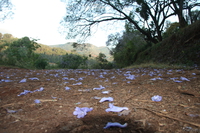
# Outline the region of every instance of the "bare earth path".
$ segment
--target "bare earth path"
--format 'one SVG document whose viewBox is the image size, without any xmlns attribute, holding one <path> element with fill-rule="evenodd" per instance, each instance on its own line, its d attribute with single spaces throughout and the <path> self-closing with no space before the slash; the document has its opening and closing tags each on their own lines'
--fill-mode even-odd
<svg viewBox="0 0 200 133">
<path fill-rule="evenodd" d="M 146 68 L 136 69 L 88 70 L 81 69 L 77 70 L 38 70 L 12 69 L 1 66 L 0 71 L 0 133 L 187 133 L 200 132 L 200 70 L 179 70 L 157 69 L 150 69 Z M 73 113 L 76 107 L 88 107 L 94 109 L 89 112 L 82 118 L 77 118 Z M 106 112 L 105 110 L 109 107 L 109 103 L 113 103 L 116 106 L 129 108 L 120 112 Z M 128 123 L 127 127 L 123 128 L 117 127 L 104 128 L 108 122 L 117 122 L 121 124 Z M 156 95 L 162 96 L 161 102 L 154 102 L 151 98 Z M 109 101 L 99 102 L 102 97 L 112 97 L 114 101 Z M 24 95 L 20 95 L 25 89 L 32 92 Z M 34 103 L 37 98 L 41 103 Z M 21 79 L 26 79 L 25 82 L 20 83 Z M 110 92 L 107 94 L 103 94 L 104 91 Z M 65 87 L 71 88 L 67 91 Z"/>
</svg>

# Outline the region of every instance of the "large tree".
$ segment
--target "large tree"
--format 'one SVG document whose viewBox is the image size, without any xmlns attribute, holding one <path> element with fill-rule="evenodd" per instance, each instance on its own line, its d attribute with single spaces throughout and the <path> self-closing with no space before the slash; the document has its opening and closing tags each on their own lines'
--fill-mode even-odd
<svg viewBox="0 0 200 133">
<path fill-rule="evenodd" d="M 193 8 L 199 6 L 200 6 L 200 3 L 198 3 L 198 0 L 171 0 L 172 5 L 171 3 L 170 7 L 173 11 L 174 12 L 175 12 L 178 17 L 179 23 L 181 28 L 185 27 L 188 24 L 186 20 L 187 16 L 191 17 L 192 15 L 191 13 Z M 184 11 L 187 12 L 189 13 L 184 15 Z"/>
<path fill-rule="evenodd" d="M 0 21 L 2 21 L 6 18 L 10 17 L 14 14 L 13 13 L 11 10 L 13 6 L 10 0 L 0 0 Z"/>
<path fill-rule="evenodd" d="M 65 31 L 68 33 L 67 38 L 86 37 L 91 35 L 92 28 L 96 26 L 100 23 L 110 21 L 122 21 L 126 20 L 136 28 L 140 32 L 145 36 L 146 40 L 155 43 L 162 41 L 162 31 L 164 30 L 165 22 L 168 18 L 174 15 L 178 15 L 180 21 L 184 20 L 183 15 L 181 16 L 183 9 L 184 4 L 182 4 L 183 0 L 168 0 L 170 1 L 164 0 L 70 0 L 66 1 L 64 0 L 67 4 L 67 14 L 61 24 L 66 27 Z"/>
</svg>

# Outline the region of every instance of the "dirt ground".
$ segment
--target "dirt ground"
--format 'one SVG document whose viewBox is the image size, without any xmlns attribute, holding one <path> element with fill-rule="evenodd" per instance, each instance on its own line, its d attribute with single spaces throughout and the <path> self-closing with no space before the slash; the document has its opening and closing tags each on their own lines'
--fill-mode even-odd
<svg viewBox="0 0 200 133">
<path fill-rule="evenodd" d="M 17 69 L 2 67 L 0 69 L 0 133 L 189 133 L 200 133 L 200 70 L 180 70 L 158 69 L 145 68 L 137 69 L 124 69 L 102 70 L 93 69 L 89 70 L 81 69 L 74 70 L 70 69 L 54 70 L 37 70 Z M 77 118 L 73 113 L 76 107 L 88 107 L 94 109 L 88 113 L 82 118 Z M 115 106 L 128 108 L 128 110 L 124 110 L 120 112 L 106 112 L 105 110 L 109 107 L 109 103 L 113 103 Z M 116 122 L 123 124 L 127 123 L 127 127 L 112 127 L 105 129 L 104 128 L 108 122 Z M 157 102 L 150 99 L 156 95 L 162 96 L 162 100 Z M 102 97 L 112 97 L 114 101 L 109 101 L 99 102 Z M 22 95 L 23 90 L 28 90 L 32 92 Z M 103 90 L 98 90 L 101 84 Z M 107 94 L 103 94 L 104 91 L 110 92 Z M 40 103 L 35 103 L 35 100 L 39 100 Z M 20 83 L 24 78 L 26 81 Z M 68 91 L 65 87 L 69 87 Z"/>
</svg>

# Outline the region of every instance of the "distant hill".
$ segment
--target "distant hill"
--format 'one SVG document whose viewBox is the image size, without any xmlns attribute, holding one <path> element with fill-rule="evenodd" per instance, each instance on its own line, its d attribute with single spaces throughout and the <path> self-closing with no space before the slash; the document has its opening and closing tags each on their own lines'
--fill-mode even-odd
<svg viewBox="0 0 200 133">
<path fill-rule="evenodd" d="M 36 50 L 35 52 L 41 55 L 43 58 L 48 59 L 49 62 L 53 63 L 57 63 L 61 61 L 62 59 L 62 55 L 64 55 L 68 52 L 66 50 L 59 48 L 53 48 L 46 45 L 40 44 L 38 45 L 42 46 L 37 49 Z"/>
<path fill-rule="evenodd" d="M 77 48 L 73 48 L 72 44 L 76 42 L 69 42 L 65 44 L 54 45 L 50 45 L 50 47 L 55 48 L 60 48 L 66 50 L 68 52 L 75 52 L 81 55 L 82 55 L 88 56 L 90 53 L 92 57 L 96 57 L 98 56 L 100 52 L 105 54 L 108 60 L 110 61 L 112 60 L 112 56 L 111 56 L 108 48 L 104 46 L 98 47 L 92 44 L 87 43 L 83 44 L 86 47 Z"/>
<path fill-rule="evenodd" d="M 55 48 L 57 47 L 53 48 L 46 45 L 40 44 L 38 45 L 42 46 L 38 48 L 35 52 L 40 54 L 53 55 L 64 55 L 68 52 L 66 50 L 59 48 Z"/>
</svg>

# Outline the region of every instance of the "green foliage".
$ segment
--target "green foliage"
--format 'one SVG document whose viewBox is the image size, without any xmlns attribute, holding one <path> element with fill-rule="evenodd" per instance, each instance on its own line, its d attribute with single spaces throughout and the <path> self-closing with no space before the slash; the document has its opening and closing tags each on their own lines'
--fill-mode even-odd
<svg viewBox="0 0 200 133">
<path fill-rule="evenodd" d="M 47 59 L 42 58 L 38 58 L 35 62 L 35 64 L 34 64 L 37 69 L 45 69 L 48 64 L 48 63 Z"/>
<path fill-rule="evenodd" d="M 97 63 L 93 66 L 94 68 L 103 69 L 112 69 L 113 67 L 113 63 L 107 61 L 109 60 L 106 59 L 106 55 L 102 53 L 99 53 L 99 54 L 96 58 Z"/>
<path fill-rule="evenodd" d="M 57 63 L 61 62 L 62 58 L 62 55 L 64 55 L 68 52 L 66 50 L 59 48 L 52 47 L 40 44 L 39 43 L 40 47 L 34 52 L 40 54 L 40 56 L 52 63 Z"/>
<path fill-rule="evenodd" d="M 172 35 L 173 34 L 177 33 L 178 32 L 180 28 L 180 24 L 176 22 L 172 23 L 168 23 L 166 29 L 166 30 L 163 34 L 163 38 L 166 38 Z"/>
<path fill-rule="evenodd" d="M 76 69 L 81 65 L 84 65 L 86 63 L 87 57 L 82 56 L 74 54 L 70 54 L 66 53 L 68 54 L 62 56 L 62 60 L 59 65 L 61 68 Z"/>
<path fill-rule="evenodd" d="M 161 42 L 157 44 L 153 45 L 147 49 L 141 52 L 140 53 L 137 60 L 136 59 L 136 63 L 142 63 L 150 61 L 157 63 L 175 64 L 179 64 L 189 66 L 200 65 L 200 59 L 199 61 L 200 53 L 200 33 L 200 21 L 198 21 L 193 24 L 188 26 L 183 29 L 180 29 L 177 33 L 173 34 Z"/>
<path fill-rule="evenodd" d="M 115 62 L 118 67 L 123 67 L 128 66 L 134 63 L 136 60 L 139 52 L 145 48 L 144 46 L 147 46 L 145 40 L 144 41 L 144 36 L 138 31 L 133 28 L 135 27 L 130 26 L 129 23 L 126 23 L 125 27 L 126 31 L 123 33 L 122 37 L 119 37 L 119 34 L 115 34 L 118 36 L 114 37 L 114 35 L 110 36 L 109 36 L 107 44 L 113 44 L 113 42 L 116 42 L 115 46 L 112 50 L 112 52 L 114 59 Z"/>
<path fill-rule="evenodd" d="M 96 57 L 96 60 L 102 63 L 107 63 L 108 61 L 106 59 L 106 55 L 102 53 L 101 54 L 100 52 L 98 57 Z"/>
<path fill-rule="evenodd" d="M 7 42 L 2 45 L 1 46 L 1 59 L 2 63 L 9 65 L 21 67 L 26 68 L 45 68 L 45 67 L 47 64 L 44 59 L 42 59 L 39 55 L 34 53 L 35 50 L 40 47 L 35 41 L 36 41 L 35 39 L 31 40 L 30 41 L 29 37 L 24 37 L 22 38 L 17 40 L 10 43 Z"/>
</svg>

